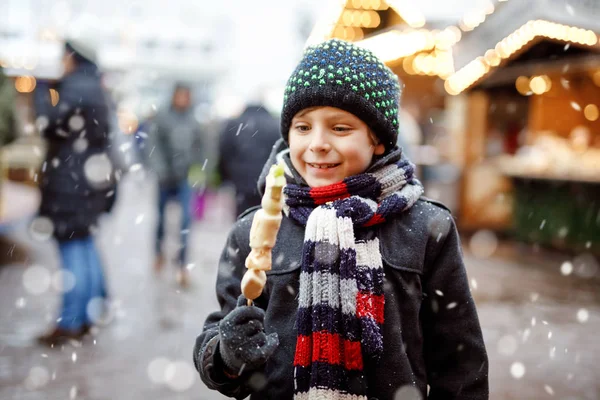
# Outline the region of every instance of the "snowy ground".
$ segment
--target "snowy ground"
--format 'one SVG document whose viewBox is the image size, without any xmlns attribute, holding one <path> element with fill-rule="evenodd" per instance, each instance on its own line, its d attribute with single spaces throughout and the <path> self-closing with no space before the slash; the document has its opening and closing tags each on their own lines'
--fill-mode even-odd
<svg viewBox="0 0 600 400">
<path fill-rule="evenodd" d="M 179 290 L 174 281 L 174 267 L 166 268 L 159 278 L 152 273 L 152 230 L 156 220 L 153 185 L 124 180 L 114 214 L 103 221 L 97 238 L 105 256 L 110 289 L 115 301 L 115 312 L 111 322 L 79 346 L 68 345 L 61 349 L 46 349 L 35 344 L 34 338 L 48 328 L 55 316 L 59 298 L 52 281 L 58 268 L 57 252 L 52 242 L 36 242 L 29 238 L 24 227 L 11 238 L 23 248 L 29 248 L 29 264 L 38 267 L 26 269 L 16 261 L 0 269 L 0 399 L 80 399 L 99 400 L 142 399 L 220 399 L 224 397 L 206 389 L 197 376 L 191 361 L 191 349 L 207 313 L 215 309 L 214 286 L 217 261 L 230 221 L 227 202 L 220 202 L 206 220 L 193 226 L 190 235 L 193 287 L 186 291 Z M 530 246 L 500 243 L 492 257 L 484 257 L 487 251 L 470 251 L 470 241 L 465 239 L 465 249 L 472 289 L 478 308 L 490 359 L 491 399 L 600 399 L 600 370 L 595 363 L 600 354 L 600 342 L 596 337 L 600 327 L 600 284 L 587 277 L 597 272 L 598 265 L 584 256 L 572 261 L 565 255 L 532 251 Z M 167 242 L 168 253 L 174 254 L 175 241 Z M 176 236 L 177 226 L 170 224 L 171 238 Z M 48 279 L 31 279 L 34 273 L 45 275 Z M 170 217 L 178 217 L 178 209 L 170 208 Z"/>
</svg>

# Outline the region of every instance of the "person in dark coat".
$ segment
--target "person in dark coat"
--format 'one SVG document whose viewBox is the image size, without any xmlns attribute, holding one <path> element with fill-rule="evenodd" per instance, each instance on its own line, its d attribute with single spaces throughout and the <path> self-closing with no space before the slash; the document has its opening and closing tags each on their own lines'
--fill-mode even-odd
<svg viewBox="0 0 600 400">
<path fill-rule="evenodd" d="M 265 287 L 250 307 L 241 293 L 240 283 L 246 270 L 245 261 L 250 252 L 250 229 L 258 210 L 252 208 L 238 220 L 229 235 L 220 260 L 216 289 L 220 310 L 209 315 L 194 348 L 193 357 L 203 383 L 229 397 L 259 399 L 368 399 L 391 400 L 399 398 L 486 400 L 488 396 L 488 360 L 476 309 L 471 295 L 456 226 L 449 211 L 440 204 L 422 197 L 423 187 L 414 175 L 414 165 L 407 160 L 397 145 L 400 85 L 395 74 L 369 51 L 340 40 L 331 40 L 308 48 L 286 85 L 281 122 L 282 140 L 277 143 L 259 181 L 262 188 L 269 168 L 276 163 L 284 168 L 285 177 L 283 217 L 272 255 Z"/>
<path fill-rule="evenodd" d="M 155 247 L 156 253 L 155 270 L 160 271 L 165 261 L 162 250 L 162 244 L 164 233 L 166 204 L 172 200 L 178 202 L 182 210 L 180 238 L 181 243 L 178 258 L 177 280 L 181 286 L 185 287 L 189 284 L 188 271 L 185 264 L 187 255 L 187 239 L 191 222 L 191 209 L 192 189 L 188 181 L 190 167 L 204 158 L 203 132 L 199 123 L 195 117 L 192 106 L 192 95 L 191 88 L 183 83 L 178 83 L 175 87 L 170 105 L 160 110 L 150 122 L 150 127 L 147 139 L 143 145 L 143 151 L 148 169 L 155 173 L 158 179 L 158 209 L 159 213 Z"/>
<path fill-rule="evenodd" d="M 99 216 L 111 207 L 114 199 L 114 180 L 111 163 L 106 151 L 109 144 L 109 108 L 106 95 L 102 87 L 98 68 L 86 48 L 75 42 L 67 42 L 63 56 L 64 76 L 53 86 L 40 81 L 34 94 L 34 99 L 38 126 L 47 142 L 47 153 L 41 169 L 41 202 L 37 222 L 45 221 L 53 227 L 53 236 L 57 240 L 63 269 L 71 273 L 75 280 L 75 286 L 63 294 L 62 309 L 56 328 L 50 333 L 39 338 L 40 342 L 50 345 L 66 339 L 79 338 L 85 334 L 98 316 L 97 312 L 90 312 L 94 307 L 97 311 L 106 296 L 106 287 L 100 257 L 92 233 Z M 51 86 L 58 95 L 58 103 L 53 105 L 49 90 Z"/>
<path fill-rule="evenodd" d="M 279 123 L 261 104 L 249 104 L 239 117 L 231 120 L 226 124 L 219 137 L 219 154 L 218 171 L 222 181 L 232 183 L 235 189 L 236 197 L 236 217 L 247 209 L 260 204 L 261 199 L 257 190 L 257 181 L 263 166 L 273 145 L 279 137 Z"/>
</svg>

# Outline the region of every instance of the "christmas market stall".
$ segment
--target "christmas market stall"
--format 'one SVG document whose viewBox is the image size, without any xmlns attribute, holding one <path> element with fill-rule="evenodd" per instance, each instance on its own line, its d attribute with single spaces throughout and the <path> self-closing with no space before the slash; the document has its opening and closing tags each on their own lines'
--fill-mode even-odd
<svg viewBox="0 0 600 400">
<path fill-rule="evenodd" d="M 459 158 L 462 171 L 460 205 L 460 225 L 466 228 L 507 230 L 522 240 L 577 251 L 600 251 L 600 123 L 598 106 L 600 102 L 600 46 L 597 39 L 600 28 L 600 2 L 582 1 L 535 0 L 526 2 L 504 2 L 475 29 L 466 33 L 453 47 L 454 72 L 445 80 L 445 88 L 449 95 L 446 106 L 447 112 L 462 116 L 452 119 L 451 133 L 463 152 Z"/>
</svg>

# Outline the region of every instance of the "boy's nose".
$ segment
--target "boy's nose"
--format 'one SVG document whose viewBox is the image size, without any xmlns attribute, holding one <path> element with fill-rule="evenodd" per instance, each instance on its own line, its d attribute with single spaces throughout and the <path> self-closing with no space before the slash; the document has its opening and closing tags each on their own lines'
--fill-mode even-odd
<svg viewBox="0 0 600 400">
<path fill-rule="evenodd" d="M 312 152 L 327 152 L 331 150 L 331 146 L 327 139 L 326 134 L 320 129 L 314 129 L 311 140 L 309 148 Z"/>
</svg>

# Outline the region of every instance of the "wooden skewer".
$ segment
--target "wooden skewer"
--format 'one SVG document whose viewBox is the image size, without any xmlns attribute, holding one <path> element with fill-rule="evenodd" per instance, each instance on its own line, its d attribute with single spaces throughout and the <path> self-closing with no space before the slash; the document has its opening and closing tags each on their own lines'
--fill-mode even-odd
<svg viewBox="0 0 600 400">
<path fill-rule="evenodd" d="M 259 297 L 266 283 L 266 271 L 270 270 L 272 265 L 272 249 L 275 244 L 282 218 L 281 212 L 284 202 L 282 191 L 285 181 L 283 165 L 272 165 L 266 180 L 266 189 L 261 201 L 261 209 L 255 213 L 250 232 L 250 243 L 251 251 L 244 262 L 248 269 L 244 275 L 241 284 L 241 289 L 249 306 L 253 304 L 253 300 Z"/>
</svg>

